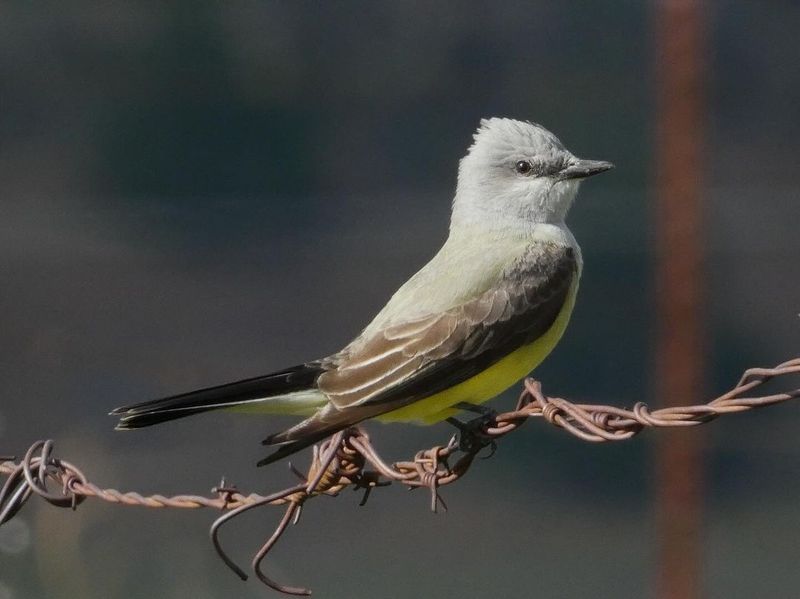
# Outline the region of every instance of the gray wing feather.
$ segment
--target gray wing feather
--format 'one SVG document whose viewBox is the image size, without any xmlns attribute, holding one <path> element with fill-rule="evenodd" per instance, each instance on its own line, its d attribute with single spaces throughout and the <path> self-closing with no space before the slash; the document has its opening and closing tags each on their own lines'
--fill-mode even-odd
<svg viewBox="0 0 800 599">
<path fill-rule="evenodd" d="M 337 357 L 334 365 L 321 375 L 318 384 L 336 408 L 344 409 L 362 405 L 374 400 L 382 401 L 380 395 L 416 376 L 417 369 L 449 359 L 451 368 L 457 368 L 464 359 L 502 348 L 505 353 L 492 352 L 498 359 L 529 341 L 525 331 L 534 330 L 541 334 L 549 328 L 560 310 L 577 269 L 575 257 L 571 248 L 549 244 L 539 244 L 505 274 L 500 283 L 477 298 L 444 313 L 392 326 L 375 334 L 368 340 L 359 340 Z M 507 346 L 508 337 L 516 338 L 520 343 Z M 373 357 L 376 352 L 384 354 L 377 361 Z M 514 327 L 502 326 L 513 321 Z"/>
<path fill-rule="evenodd" d="M 415 402 L 472 377 L 518 348 L 531 342 L 549 330 L 560 313 L 578 270 L 577 260 L 572 248 L 552 243 L 539 243 L 507 270 L 499 283 L 477 298 L 443 313 L 390 326 L 367 339 L 359 339 L 342 352 L 321 362 L 325 370 L 318 379 L 318 387 L 332 402 L 312 417 L 285 431 L 266 439 L 267 444 L 292 442 L 277 454 L 265 459 L 264 464 L 302 448 L 346 427 Z"/>
</svg>

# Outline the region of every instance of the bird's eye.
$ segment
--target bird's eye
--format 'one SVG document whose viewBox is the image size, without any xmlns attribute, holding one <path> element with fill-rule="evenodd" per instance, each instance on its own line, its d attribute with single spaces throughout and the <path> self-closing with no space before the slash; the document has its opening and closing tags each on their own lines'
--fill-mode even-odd
<svg viewBox="0 0 800 599">
<path fill-rule="evenodd" d="M 518 174 L 523 175 L 527 175 L 531 174 L 532 170 L 532 166 L 530 162 L 525 160 L 521 160 L 515 163 L 515 170 Z"/>
</svg>

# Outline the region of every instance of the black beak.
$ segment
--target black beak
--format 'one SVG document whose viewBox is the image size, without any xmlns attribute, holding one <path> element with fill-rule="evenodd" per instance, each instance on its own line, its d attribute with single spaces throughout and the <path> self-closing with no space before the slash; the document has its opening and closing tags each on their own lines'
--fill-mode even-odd
<svg viewBox="0 0 800 599">
<path fill-rule="evenodd" d="M 557 176 L 559 180 L 576 179 L 583 179 L 606 171 L 615 167 L 611 162 L 580 159 L 574 159 L 563 169 L 560 172 Z"/>
</svg>

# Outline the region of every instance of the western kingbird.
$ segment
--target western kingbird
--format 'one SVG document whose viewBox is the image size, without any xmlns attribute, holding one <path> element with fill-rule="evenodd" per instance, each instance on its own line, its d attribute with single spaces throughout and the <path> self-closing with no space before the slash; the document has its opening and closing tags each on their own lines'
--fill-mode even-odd
<svg viewBox="0 0 800 599">
<path fill-rule="evenodd" d="M 481 404 L 515 384 L 540 364 L 561 338 L 572 312 L 582 268 L 581 250 L 564 221 L 582 179 L 614 168 L 609 162 L 578 159 L 554 135 L 538 124 L 502 118 L 483 119 L 466 156 L 460 162 L 448 239 L 436 255 L 398 290 L 362 333 L 338 353 L 267 375 L 120 408 L 111 413 L 121 417 L 116 429 L 133 429 L 216 409 L 303 416 L 305 420 L 264 440 L 264 444 L 285 446 L 259 463 L 264 464 L 295 452 L 363 420 L 438 422 L 455 414 L 457 404 Z"/>
</svg>

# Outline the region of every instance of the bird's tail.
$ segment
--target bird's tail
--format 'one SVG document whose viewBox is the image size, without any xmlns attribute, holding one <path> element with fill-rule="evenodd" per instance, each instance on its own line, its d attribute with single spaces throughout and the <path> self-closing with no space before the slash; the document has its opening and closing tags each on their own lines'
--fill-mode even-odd
<svg viewBox="0 0 800 599">
<path fill-rule="evenodd" d="M 319 364 L 312 362 L 267 375 L 128 406 L 121 407 L 112 411 L 111 415 L 121 416 L 115 429 L 126 430 L 140 428 L 212 410 L 225 409 L 262 411 L 266 413 L 305 414 L 319 406 L 324 398 L 314 393 L 317 378 L 323 371 Z"/>
<path fill-rule="evenodd" d="M 358 423 L 392 409 L 392 405 L 353 406 L 345 410 L 339 410 L 329 403 L 322 408 L 318 410 L 310 417 L 284 431 L 268 436 L 261 444 L 271 446 L 278 445 L 278 449 L 257 463 L 258 466 L 264 466 L 289 456 L 334 434 Z"/>
</svg>

